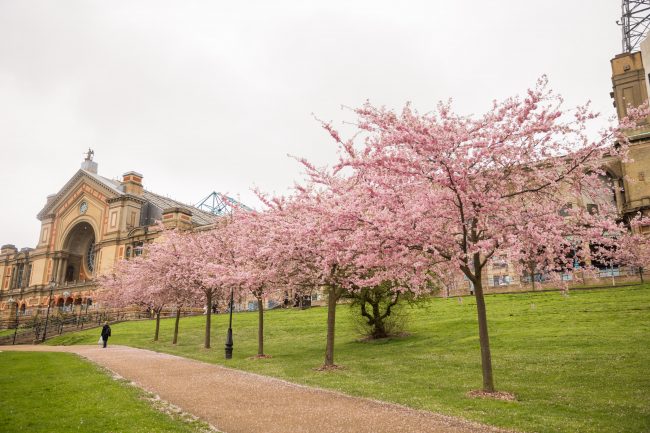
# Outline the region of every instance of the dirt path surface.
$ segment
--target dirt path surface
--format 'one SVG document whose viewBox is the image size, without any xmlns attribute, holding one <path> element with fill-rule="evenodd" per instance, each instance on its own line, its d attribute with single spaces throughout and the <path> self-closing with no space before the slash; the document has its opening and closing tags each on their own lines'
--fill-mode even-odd
<svg viewBox="0 0 650 433">
<path fill-rule="evenodd" d="M 366 399 L 347 396 L 340 393 L 293 384 L 280 380 L 171 355 L 122 346 L 114 346 L 104 349 L 93 346 L 1 346 L 0 350 L 71 352 L 88 359 L 135 383 L 142 388 L 179 407 L 185 411 L 201 418 L 225 433 L 432 433 L 506 432 L 499 429 L 455 418 L 407 408 L 402 406 Z"/>
</svg>

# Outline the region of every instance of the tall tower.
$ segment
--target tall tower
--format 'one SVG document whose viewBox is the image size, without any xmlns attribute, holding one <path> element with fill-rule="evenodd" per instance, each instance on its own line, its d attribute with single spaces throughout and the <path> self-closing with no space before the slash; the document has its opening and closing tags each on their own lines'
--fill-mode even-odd
<svg viewBox="0 0 650 433">
<path fill-rule="evenodd" d="M 636 107 L 648 99 L 648 88 L 650 84 L 646 77 L 646 70 L 650 61 L 650 46 L 644 39 L 650 23 L 650 0 L 622 0 L 621 7 L 621 20 L 616 22 L 621 26 L 622 34 L 622 53 L 611 60 L 613 93 L 609 94 L 613 97 L 619 119 L 626 116 L 628 105 Z"/>
<path fill-rule="evenodd" d="M 623 52 L 611 59 L 612 75 L 612 91 L 610 95 L 614 100 L 614 106 L 619 119 L 625 117 L 629 106 L 636 107 L 648 100 L 650 84 L 646 71 L 650 70 L 650 38 L 646 37 L 650 21 L 650 1 L 622 0 L 621 13 L 621 20 L 617 22 L 621 27 Z M 626 218 L 632 217 L 640 213 L 650 217 L 650 122 L 646 118 L 635 129 L 625 132 L 630 142 L 629 161 L 612 161 L 608 164 L 614 187 L 619 212 Z M 642 227 L 640 231 L 650 233 L 650 227 Z"/>
<path fill-rule="evenodd" d="M 647 31 L 650 24 L 649 18 L 650 10 L 650 0 L 622 0 L 621 13 L 621 20 L 616 22 L 621 26 L 622 32 L 622 52 L 626 53 L 631 53 L 638 50 L 640 43 Z"/>
</svg>

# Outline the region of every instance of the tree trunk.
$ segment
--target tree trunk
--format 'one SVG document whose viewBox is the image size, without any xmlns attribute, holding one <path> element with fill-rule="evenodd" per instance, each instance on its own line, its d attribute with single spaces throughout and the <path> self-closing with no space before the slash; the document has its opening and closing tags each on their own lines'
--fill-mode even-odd
<svg viewBox="0 0 650 433">
<path fill-rule="evenodd" d="M 377 318 L 375 322 L 373 329 L 372 335 L 373 339 L 379 339 L 388 337 L 388 335 L 383 321 L 381 318 Z"/>
<path fill-rule="evenodd" d="M 264 353 L 264 310 L 263 301 L 261 297 L 257 297 L 258 305 L 258 355 L 263 357 Z"/>
<path fill-rule="evenodd" d="M 532 291 L 535 291 L 535 266 L 531 264 L 530 268 L 529 266 L 529 271 L 531 275 Z"/>
<path fill-rule="evenodd" d="M 479 330 L 479 337 L 481 352 L 481 357 L 483 381 L 483 390 L 489 392 L 495 392 L 492 368 L 491 353 L 490 349 L 488 329 L 486 309 L 481 275 L 480 258 L 479 254 L 474 254 L 474 266 L 476 279 L 475 286 L 475 296 L 477 304 L 477 310 Z"/>
<path fill-rule="evenodd" d="M 387 334 L 380 310 L 379 299 L 375 298 L 370 302 L 373 308 L 373 312 L 374 320 L 372 332 L 372 337 L 376 339 L 383 338 L 387 337 Z"/>
<path fill-rule="evenodd" d="M 158 341 L 159 339 L 159 331 L 161 307 L 160 309 L 156 309 L 155 313 L 156 321 L 155 332 L 154 341 Z"/>
<path fill-rule="evenodd" d="M 643 268 L 641 267 L 639 267 L 639 272 L 641 285 L 642 284 L 644 283 L 643 272 Z"/>
<path fill-rule="evenodd" d="M 206 291 L 206 316 L 205 335 L 204 348 L 210 348 L 210 343 L 211 321 L 212 295 L 212 290 Z"/>
<path fill-rule="evenodd" d="M 177 344 L 177 340 L 178 334 L 179 324 L 181 312 L 181 308 L 179 307 L 178 306 L 176 313 L 175 327 L 174 330 L 173 342 L 172 342 L 174 345 Z"/>
<path fill-rule="evenodd" d="M 335 326 L 336 303 L 337 303 L 339 292 L 335 287 L 329 287 L 328 292 L 328 306 L 327 329 L 327 341 L 324 366 L 334 366 L 334 348 Z"/>
</svg>

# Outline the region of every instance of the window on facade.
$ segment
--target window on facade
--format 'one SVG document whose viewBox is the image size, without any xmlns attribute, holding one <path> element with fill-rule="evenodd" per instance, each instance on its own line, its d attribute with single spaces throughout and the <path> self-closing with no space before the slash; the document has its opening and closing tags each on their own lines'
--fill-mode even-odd
<svg viewBox="0 0 650 433">
<path fill-rule="evenodd" d="M 15 288 L 16 277 L 16 273 L 17 271 L 16 266 L 13 266 L 11 269 L 9 277 L 9 289 L 11 289 Z"/>
<path fill-rule="evenodd" d="M 587 207 L 587 212 L 591 215 L 597 215 L 599 211 L 598 209 L 598 205 L 594 204 L 588 204 Z"/>
<path fill-rule="evenodd" d="M 492 260 L 492 265 L 493 269 L 507 269 L 508 267 L 508 262 L 506 258 L 504 257 L 497 257 Z"/>
<path fill-rule="evenodd" d="M 612 277 L 619 276 L 621 275 L 620 270 L 621 269 L 617 266 L 615 267 L 614 267 L 599 269 L 599 277 L 603 278 L 606 277 Z"/>
<path fill-rule="evenodd" d="M 90 272 L 94 272 L 95 253 L 94 249 L 95 245 L 95 241 L 91 242 L 88 248 L 86 256 L 86 261 L 87 267 Z"/>
<path fill-rule="evenodd" d="M 509 285 L 511 281 L 511 279 L 509 275 L 502 275 L 498 276 L 493 276 L 493 286 L 502 286 Z"/>
<path fill-rule="evenodd" d="M 531 274 L 527 272 L 523 272 L 525 273 L 520 277 L 521 281 L 525 283 L 529 283 L 534 279 L 535 282 L 543 282 L 548 280 L 550 276 L 539 273 L 535 273 L 533 277 L 531 279 Z"/>
<path fill-rule="evenodd" d="M 559 214 L 564 217 L 568 216 L 570 211 L 571 210 L 573 206 L 571 203 L 568 203 L 561 208 L 563 209 L 560 209 Z"/>
<path fill-rule="evenodd" d="M 144 248 L 144 246 L 143 242 L 138 242 L 134 244 L 134 256 L 141 256 Z"/>
<path fill-rule="evenodd" d="M 132 247 L 128 246 L 126 248 L 125 256 L 127 259 L 131 257 L 131 248 Z"/>
<path fill-rule="evenodd" d="M 25 264 L 21 263 L 17 265 L 15 269 L 17 274 L 16 275 L 16 280 L 15 287 L 18 288 L 22 287 L 23 279 L 24 265 Z"/>
<path fill-rule="evenodd" d="M 32 266 L 30 263 L 27 268 L 27 270 L 24 283 L 25 283 L 25 286 L 28 287 L 30 283 L 31 274 L 32 270 Z"/>
</svg>

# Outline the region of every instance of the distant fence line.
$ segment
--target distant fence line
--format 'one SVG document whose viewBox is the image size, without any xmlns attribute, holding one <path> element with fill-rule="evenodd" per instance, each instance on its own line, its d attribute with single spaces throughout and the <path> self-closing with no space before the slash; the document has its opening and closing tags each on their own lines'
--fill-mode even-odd
<svg viewBox="0 0 650 433">
<path fill-rule="evenodd" d="M 137 320 L 152 319 L 156 317 L 150 312 L 130 309 L 122 310 L 117 309 L 88 311 L 80 310 L 76 312 L 69 312 L 56 309 L 47 316 L 39 311 L 35 314 L 19 314 L 16 318 L 0 320 L 0 345 L 23 344 L 29 344 L 41 341 L 63 333 L 102 326 L 104 322 L 118 322 L 126 320 Z M 191 309 L 181 310 L 181 317 L 203 314 L 203 310 Z M 175 310 L 165 310 L 160 313 L 161 318 L 175 317 Z"/>
</svg>

